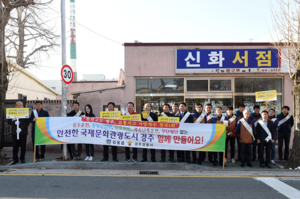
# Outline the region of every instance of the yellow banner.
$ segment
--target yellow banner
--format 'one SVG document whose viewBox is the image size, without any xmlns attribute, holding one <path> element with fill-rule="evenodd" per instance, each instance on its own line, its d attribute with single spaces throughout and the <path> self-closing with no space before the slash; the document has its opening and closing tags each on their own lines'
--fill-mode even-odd
<svg viewBox="0 0 300 199">
<path fill-rule="evenodd" d="M 100 117 L 102 118 L 111 119 L 116 119 L 121 117 L 121 111 L 101 111 L 100 113 Z"/>
<path fill-rule="evenodd" d="M 158 122 L 162 122 L 175 123 L 179 123 L 179 117 L 158 117 Z"/>
<path fill-rule="evenodd" d="M 7 108 L 6 111 L 6 119 L 21 118 L 29 118 L 29 108 Z"/>
<path fill-rule="evenodd" d="M 136 121 L 141 121 L 141 115 L 139 114 L 134 114 L 132 115 L 125 115 L 120 117 L 121 120 L 125 120 Z"/>
<path fill-rule="evenodd" d="M 260 91 L 255 93 L 256 95 L 256 102 L 272 101 L 278 100 L 277 99 L 277 97 L 276 90 L 271 90 L 267 91 Z"/>
</svg>

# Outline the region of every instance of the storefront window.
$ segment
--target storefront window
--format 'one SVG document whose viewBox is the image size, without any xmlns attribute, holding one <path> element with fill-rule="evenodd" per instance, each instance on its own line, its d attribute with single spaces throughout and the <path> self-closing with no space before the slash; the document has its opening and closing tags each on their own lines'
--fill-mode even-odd
<svg viewBox="0 0 300 199">
<path fill-rule="evenodd" d="M 198 103 L 202 104 L 203 108 L 203 114 L 205 111 L 205 104 L 210 103 L 212 104 L 212 107 L 214 113 L 216 108 L 217 107 L 219 106 L 222 107 L 222 112 L 225 113 L 228 109 L 229 107 L 233 106 L 233 102 L 232 98 L 213 98 L 209 99 L 199 98 L 197 99 L 186 99 L 187 106 L 187 110 L 192 113 L 196 112 L 196 106 Z"/>
<path fill-rule="evenodd" d="M 250 92 L 264 91 L 269 90 L 276 90 L 278 94 L 282 92 L 282 78 L 235 78 L 235 92 L 245 93 Z"/>
<path fill-rule="evenodd" d="M 231 80 L 210 80 L 210 91 L 231 91 Z"/>
<path fill-rule="evenodd" d="M 184 91 L 184 79 L 182 78 L 159 78 L 157 79 L 136 79 L 136 93 L 139 94 L 158 93 L 183 93 Z"/>
<path fill-rule="evenodd" d="M 183 96 L 162 96 L 160 97 L 136 97 L 136 111 L 137 113 L 141 113 L 143 110 L 144 104 L 146 103 L 150 103 L 152 107 L 152 111 L 156 113 L 157 114 L 163 112 L 163 106 L 166 102 L 167 103 L 172 107 L 172 105 L 176 103 L 178 104 L 181 102 L 183 102 L 184 98 Z"/>
<path fill-rule="evenodd" d="M 235 96 L 235 109 L 238 110 L 238 107 L 240 103 L 243 103 L 246 107 L 251 113 L 255 111 L 253 111 L 253 106 L 257 104 L 260 105 L 261 109 L 260 111 L 266 110 L 266 108 L 270 109 L 271 108 L 275 109 L 275 113 L 280 115 L 282 103 L 282 97 L 281 95 L 277 95 L 277 100 L 275 101 L 268 102 L 268 107 L 266 107 L 266 103 L 264 102 L 255 102 L 255 96 Z"/>
<path fill-rule="evenodd" d="M 187 91 L 208 91 L 208 80 L 187 80 Z"/>
</svg>

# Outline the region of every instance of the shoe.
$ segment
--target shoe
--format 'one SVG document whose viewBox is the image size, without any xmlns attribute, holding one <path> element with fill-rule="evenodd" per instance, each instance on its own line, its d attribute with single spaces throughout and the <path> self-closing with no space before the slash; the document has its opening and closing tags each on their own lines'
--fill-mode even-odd
<svg viewBox="0 0 300 199">
<path fill-rule="evenodd" d="M 118 162 L 120 161 L 116 158 L 114 158 L 113 161 Z"/>
<path fill-rule="evenodd" d="M 148 160 L 146 159 L 142 159 L 141 162 L 146 162 Z"/>
<path fill-rule="evenodd" d="M 227 159 L 225 157 L 225 163 L 227 163 Z"/>
<path fill-rule="evenodd" d="M 272 162 L 270 163 L 275 164 L 275 161 L 273 160 L 270 161 Z"/>
<path fill-rule="evenodd" d="M 39 161 L 44 161 L 44 158 L 40 158 Z"/>
<path fill-rule="evenodd" d="M 243 163 L 242 162 L 241 167 L 245 167 L 245 164 Z"/>
<path fill-rule="evenodd" d="M 133 159 L 133 162 L 138 162 L 138 159 Z"/>
<path fill-rule="evenodd" d="M 264 164 L 260 164 L 260 167 L 263 168 L 266 166 Z"/>
<path fill-rule="evenodd" d="M 77 156 L 73 156 L 73 160 L 77 160 Z"/>
<path fill-rule="evenodd" d="M 231 162 L 232 160 L 232 163 L 235 163 L 236 162 L 234 158 L 232 158 Z"/>
<path fill-rule="evenodd" d="M 125 162 L 129 162 L 131 160 L 126 158 L 125 161 Z"/>
<path fill-rule="evenodd" d="M 186 162 L 183 160 L 178 160 L 178 162 Z"/>
<path fill-rule="evenodd" d="M 169 159 L 170 162 L 175 163 L 175 160 L 173 159 Z"/>
<path fill-rule="evenodd" d="M 89 156 L 88 155 L 85 159 L 85 161 L 89 160 Z"/>
<path fill-rule="evenodd" d="M 39 160 L 39 158 L 36 158 L 35 161 L 38 162 Z"/>
<path fill-rule="evenodd" d="M 267 164 L 266 167 L 271 168 L 272 168 L 270 164 Z"/>
<path fill-rule="evenodd" d="M 248 164 L 247 165 L 247 166 L 252 167 L 254 166 L 250 163 Z"/>
<path fill-rule="evenodd" d="M 25 160 L 21 160 L 21 163 L 25 163 Z"/>
<path fill-rule="evenodd" d="M 160 161 L 161 162 L 165 162 L 165 159 L 162 158 Z"/>
<path fill-rule="evenodd" d="M 197 164 L 197 160 L 193 160 L 192 163 L 193 164 Z"/>
<path fill-rule="evenodd" d="M 108 159 L 104 158 L 99 161 L 108 161 Z"/>
<path fill-rule="evenodd" d="M 155 158 L 153 161 L 152 159 L 152 162 L 156 162 Z"/>
<path fill-rule="evenodd" d="M 77 160 L 81 160 L 81 157 L 79 156 L 77 156 Z"/>
<path fill-rule="evenodd" d="M 14 162 L 10 165 L 14 165 L 18 163 L 18 161 L 12 161 Z"/>
<path fill-rule="evenodd" d="M 91 161 L 93 161 L 93 157 L 91 155 L 88 160 Z"/>
</svg>

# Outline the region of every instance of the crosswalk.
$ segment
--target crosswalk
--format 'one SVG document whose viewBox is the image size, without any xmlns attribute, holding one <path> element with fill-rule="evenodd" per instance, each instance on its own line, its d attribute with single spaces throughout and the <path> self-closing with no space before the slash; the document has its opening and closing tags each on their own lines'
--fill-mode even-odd
<svg viewBox="0 0 300 199">
<path fill-rule="evenodd" d="M 291 199 L 300 199 L 300 191 L 292 187 L 287 184 L 276 178 L 271 178 L 260 177 L 256 178 L 253 179 L 255 179 L 262 182 L 271 187 L 280 193 L 287 197 Z"/>
</svg>

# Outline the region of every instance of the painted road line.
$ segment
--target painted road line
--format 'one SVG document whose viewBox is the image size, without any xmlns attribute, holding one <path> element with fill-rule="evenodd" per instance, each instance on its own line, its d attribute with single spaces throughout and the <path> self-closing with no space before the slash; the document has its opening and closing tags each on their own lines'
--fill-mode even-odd
<svg viewBox="0 0 300 199">
<path fill-rule="evenodd" d="M 284 183 L 278 179 L 274 178 L 262 178 L 258 177 L 260 178 L 253 178 L 264 183 L 271 187 L 285 196 L 291 199 L 299 199 L 300 197 L 300 191 Z"/>
<path fill-rule="evenodd" d="M 96 174 L 38 174 L 14 173 L 0 173 L 0 176 L 48 176 L 67 177 L 145 177 L 172 178 L 253 178 L 270 178 L 270 176 L 223 176 L 201 176 L 177 175 L 129 175 L 122 174 L 118 175 L 119 174 L 114 175 Z M 277 176 L 271 178 L 279 178 L 296 179 L 300 179 L 300 178 L 298 175 L 297 177 L 293 176 Z"/>
</svg>

